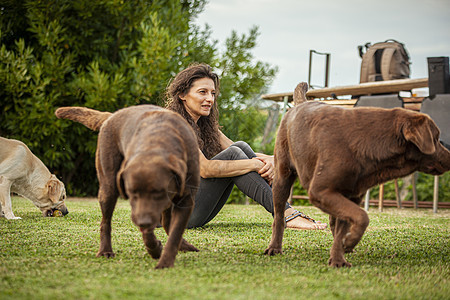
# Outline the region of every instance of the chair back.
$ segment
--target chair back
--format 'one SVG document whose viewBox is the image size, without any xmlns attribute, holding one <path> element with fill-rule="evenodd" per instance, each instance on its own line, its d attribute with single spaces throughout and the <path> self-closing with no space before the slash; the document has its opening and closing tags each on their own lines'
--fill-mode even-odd
<svg viewBox="0 0 450 300">
<path fill-rule="evenodd" d="M 403 102 L 399 96 L 398 94 L 389 94 L 387 95 L 362 96 L 358 99 L 354 106 L 357 107 L 371 107 L 390 108 L 403 107 Z"/>
<path fill-rule="evenodd" d="M 430 98 L 426 98 L 422 103 L 420 112 L 427 114 L 432 118 L 439 128 L 441 132 L 440 140 L 446 148 L 450 150 L 450 94 L 439 94 L 434 97 Z"/>
</svg>

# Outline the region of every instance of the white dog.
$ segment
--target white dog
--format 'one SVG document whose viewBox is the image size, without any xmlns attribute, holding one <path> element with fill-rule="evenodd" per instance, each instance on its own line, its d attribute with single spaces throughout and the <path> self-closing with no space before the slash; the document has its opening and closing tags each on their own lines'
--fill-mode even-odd
<svg viewBox="0 0 450 300">
<path fill-rule="evenodd" d="M 65 216 L 68 212 L 67 208 L 64 202 L 66 195 L 64 184 L 52 174 L 39 158 L 34 155 L 25 144 L 19 141 L 0 137 L 0 212 L 8 219 L 22 219 L 15 216 L 12 210 L 10 193 L 13 192 L 31 200 L 42 212 L 44 216 L 53 216 L 54 210 L 59 210 Z"/>
</svg>

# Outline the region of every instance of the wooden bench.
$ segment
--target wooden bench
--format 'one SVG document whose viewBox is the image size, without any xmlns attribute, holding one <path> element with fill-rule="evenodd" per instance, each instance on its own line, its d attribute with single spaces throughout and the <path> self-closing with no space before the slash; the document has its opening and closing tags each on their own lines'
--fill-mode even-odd
<svg viewBox="0 0 450 300">
<path fill-rule="evenodd" d="M 403 91 L 410 91 L 414 89 L 428 87 L 428 78 L 422 78 L 420 79 L 406 79 L 385 81 L 364 83 L 356 85 L 317 89 L 312 89 L 307 92 L 306 96 L 311 99 L 333 105 L 352 108 L 360 96 L 366 95 L 392 93 L 399 93 Z M 432 204 L 431 202 L 424 202 L 431 204 L 426 204 L 417 201 L 417 196 L 414 177 L 412 181 L 413 187 L 413 201 L 401 201 L 399 193 L 397 180 L 395 180 L 396 200 L 388 200 L 384 199 L 384 185 L 380 185 L 379 200 L 370 200 L 367 193 L 365 203 L 366 210 L 368 210 L 369 204 L 377 204 L 381 212 L 384 206 L 389 206 L 394 205 L 399 208 L 406 207 L 412 207 L 417 208 Z M 293 92 L 285 92 L 287 93 L 267 94 L 261 96 L 262 99 L 275 101 L 284 103 L 283 110 L 283 115 L 293 100 Z M 426 98 L 422 97 L 402 97 L 404 108 L 416 111 L 420 111 L 422 101 Z M 438 203 L 438 187 L 439 185 L 438 176 L 435 176 L 434 189 L 434 195 L 432 205 L 434 213 L 437 212 L 437 208 L 446 208 L 450 206 L 444 202 Z M 293 195 L 291 191 L 291 199 L 308 199 L 308 196 Z M 350 99 L 337 99 L 338 96 L 350 96 Z"/>
</svg>

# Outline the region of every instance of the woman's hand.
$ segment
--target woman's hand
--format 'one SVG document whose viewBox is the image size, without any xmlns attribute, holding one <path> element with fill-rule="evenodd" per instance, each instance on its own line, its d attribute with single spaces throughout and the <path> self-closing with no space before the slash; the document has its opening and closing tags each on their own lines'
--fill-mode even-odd
<svg viewBox="0 0 450 300">
<path fill-rule="evenodd" d="M 260 174 L 259 172 L 263 169 L 264 169 L 265 165 L 265 162 L 258 158 L 258 157 L 254 157 L 250 160 L 254 162 L 254 171 L 258 172 Z"/>
<path fill-rule="evenodd" d="M 257 159 L 264 163 L 264 166 L 257 172 L 270 184 L 272 184 L 275 172 L 274 165 L 274 161 L 273 156 L 257 156 L 256 159 Z"/>
</svg>

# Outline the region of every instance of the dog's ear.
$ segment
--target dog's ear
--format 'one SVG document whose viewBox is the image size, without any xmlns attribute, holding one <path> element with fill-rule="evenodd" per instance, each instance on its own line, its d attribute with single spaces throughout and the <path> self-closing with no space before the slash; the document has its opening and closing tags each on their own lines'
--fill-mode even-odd
<svg viewBox="0 0 450 300">
<path fill-rule="evenodd" d="M 401 130 L 405 139 L 415 144 L 419 149 L 423 153 L 429 155 L 433 154 L 436 150 L 435 140 L 433 134 L 433 129 L 437 128 L 429 118 L 424 115 L 418 115 L 408 119 L 408 120 Z"/>
<path fill-rule="evenodd" d="M 54 203 L 60 202 L 61 194 L 63 192 L 64 186 L 61 181 L 58 180 L 55 175 L 52 174 L 51 178 L 50 179 L 47 183 L 47 191 L 49 199 Z"/>
<path fill-rule="evenodd" d="M 119 193 L 122 198 L 127 199 L 128 199 L 128 195 L 126 193 L 124 182 L 123 178 L 122 178 L 124 170 L 125 169 L 124 166 L 122 166 L 117 174 L 116 179 L 116 185 Z"/>
<path fill-rule="evenodd" d="M 177 177 L 177 181 L 179 188 L 179 190 L 181 194 L 184 192 L 186 179 L 187 167 L 186 162 L 180 158 L 172 154 L 169 157 L 169 166 L 172 171 Z"/>
</svg>

